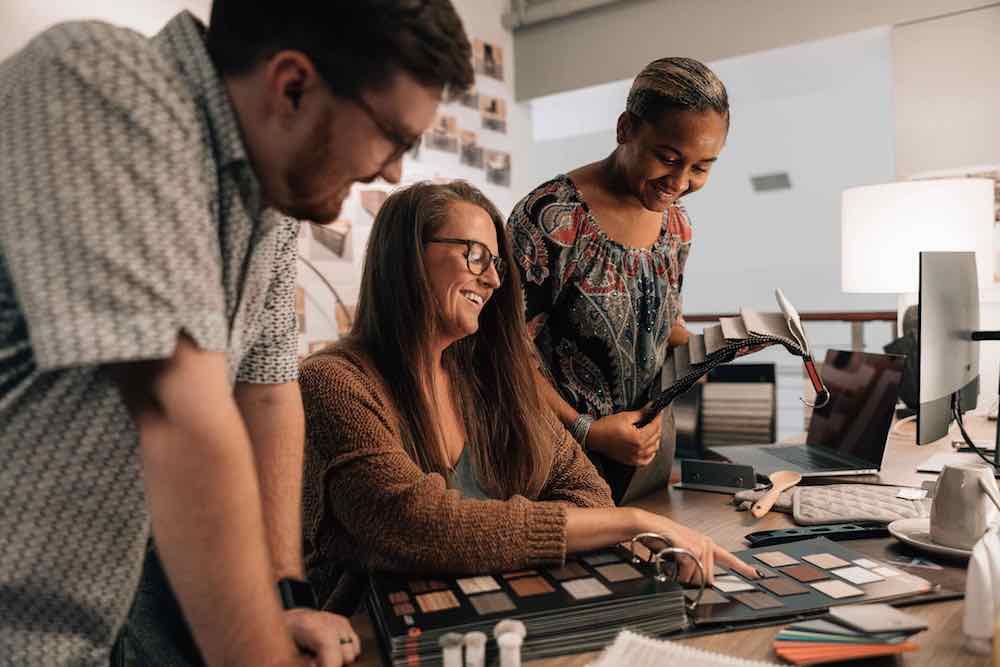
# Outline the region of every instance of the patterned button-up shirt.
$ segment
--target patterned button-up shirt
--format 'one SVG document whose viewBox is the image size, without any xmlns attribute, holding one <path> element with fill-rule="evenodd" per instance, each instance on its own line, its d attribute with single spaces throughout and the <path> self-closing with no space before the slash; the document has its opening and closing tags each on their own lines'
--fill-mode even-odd
<svg viewBox="0 0 1000 667">
<path fill-rule="evenodd" d="M 140 474 L 137 432 L 102 365 L 169 357 L 181 332 L 205 350 L 226 352 L 230 382 L 281 383 L 297 379 L 294 297 L 297 222 L 262 210 L 261 188 L 250 166 L 233 107 L 204 46 L 204 27 L 187 13 L 177 16 L 154 39 L 94 21 L 65 24 L 49 29 L 0 67 L 0 663 L 103 665 L 135 591 L 149 530 Z"/>
</svg>

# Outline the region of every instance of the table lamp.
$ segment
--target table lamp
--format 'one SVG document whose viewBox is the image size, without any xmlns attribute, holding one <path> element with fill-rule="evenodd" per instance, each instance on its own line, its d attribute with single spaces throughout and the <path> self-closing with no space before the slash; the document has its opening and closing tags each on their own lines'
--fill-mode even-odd
<svg viewBox="0 0 1000 667">
<path fill-rule="evenodd" d="M 990 178 L 956 178 L 900 182 L 851 188 L 843 191 L 841 226 L 842 291 L 849 293 L 894 293 L 898 295 L 898 330 L 902 332 L 902 315 L 908 303 L 915 303 L 919 277 L 919 252 L 924 251 L 976 251 L 979 289 L 993 283 L 992 231 L 994 212 L 994 184 Z"/>
<path fill-rule="evenodd" d="M 920 276 L 919 259 L 921 251 L 972 251 L 976 253 L 976 271 L 980 289 L 992 284 L 993 183 L 991 179 L 955 178 L 901 182 L 852 188 L 844 191 L 842 197 L 842 288 L 844 292 L 893 293 L 898 294 L 897 331 L 901 337 L 891 343 L 886 350 L 907 355 L 907 377 L 899 394 L 910 410 L 900 409 L 896 415 L 913 414 L 918 408 L 918 361 L 916 357 L 917 334 L 903 326 L 907 306 L 916 303 Z"/>
</svg>

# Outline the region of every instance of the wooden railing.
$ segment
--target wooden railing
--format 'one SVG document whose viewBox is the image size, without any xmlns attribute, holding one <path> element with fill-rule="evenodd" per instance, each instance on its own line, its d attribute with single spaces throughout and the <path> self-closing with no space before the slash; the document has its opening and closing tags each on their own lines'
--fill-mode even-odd
<svg viewBox="0 0 1000 667">
<path fill-rule="evenodd" d="M 815 312 L 800 312 L 801 321 L 826 322 L 847 322 L 851 324 L 852 350 L 864 350 L 864 324 L 871 322 L 887 322 L 892 324 L 893 338 L 898 336 L 896 311 L 819 311 Z M 716 322 L 723 317 L 735 317 L 735 313 L 696 313 L 694 314 L 684 314 L 685 321 L 692 323 L 705 323 Z"/>
</svg>

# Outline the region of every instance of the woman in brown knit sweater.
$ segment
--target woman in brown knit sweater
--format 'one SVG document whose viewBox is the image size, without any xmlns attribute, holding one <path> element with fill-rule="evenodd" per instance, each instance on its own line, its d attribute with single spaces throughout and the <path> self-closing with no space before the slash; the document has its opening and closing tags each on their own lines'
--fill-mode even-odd
<svg viewBox="0 0 1000 667">
<path fill-rule="evenodd" d="M 380 208 L 368 245 L 356 320 L 349 338 L 305 360 L 300 378 L 307 421 L 304 509 L 306 563 L 311 581 L 326 609 L 340 606 L 333 592 L 344 572 L 379 569 L 426 574 L 471 574 L 563 563 L 566 554 L 625 541 L 640 532 L 657 532 L 697 554 L 709 574 L 715 560 L 753 577 L 754 572 L 702 534 L 639 508 L 613 508 L 609 489 L 580 448 L 547 407 L 533 378 L 519 277 L 509 268 L 513 255 L 500 213 L 479 191 L 462 181 L 443 185 L 424 183 L 393 193 Z M 681 577 L 697 577 L 695 565 L 682 558 Z"/>
</svg>

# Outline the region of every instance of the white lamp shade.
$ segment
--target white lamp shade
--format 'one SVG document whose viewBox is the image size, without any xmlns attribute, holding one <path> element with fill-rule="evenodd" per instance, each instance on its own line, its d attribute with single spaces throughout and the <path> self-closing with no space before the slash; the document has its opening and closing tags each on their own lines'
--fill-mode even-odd
<svg viewBox="0 0 1000 667">
<path fill-rule="evenodd" d="M 846 292 L 877 293 L 914 293 L 918 291 L 919 273 L 919 252 L 924 251 L 976 251 L 980 289 L 992 283 L 992 229 L 994 214 L 994 185 L 991 179 L 957 178 L 893 183 L 852 188 L 844 191 L 842 197 L 842 289 Z"/>
</svg>

